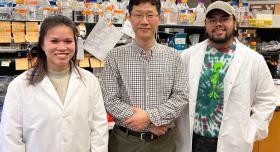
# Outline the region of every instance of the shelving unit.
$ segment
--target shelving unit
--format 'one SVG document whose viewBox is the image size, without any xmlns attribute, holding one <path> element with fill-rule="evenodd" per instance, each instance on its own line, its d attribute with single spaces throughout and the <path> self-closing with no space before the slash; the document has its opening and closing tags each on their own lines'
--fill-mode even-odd
<svg viewBox="0 0 280 152">
<path fill-rule="evenodd" d="M 205 35 L 205 30 L 204 26 L 200 26 L 180 25 L 166 25 L 160 24 L 158 30 L 159 32 L 163 32 L 167 29 L 181 29 L 183 32 L 188 34 L 188 36 L 192 34 L 201 34 L 199 42 L 207 38 L 206 33 Z M 257 35 L 262 38 L 262 41 L 278 40 L 279 42 L 280 38 L 280 28 L 266 28 L 246 27 L 238 27 L 238 29 L 245 30 L 256 30 Z M 9 52 L 8 49 L 6 53 L 3 49 L 0 53 L 1 54 L 0 61 L 7 60 L 14 60 L 21 57 L 25 57 L 26 55 L 26 50 L 22 50 L 14 52 Z M 7 75 L 16 75 L 21 73 L 23 71 L 19 71 L 13 70 L 14 66 L 13 62 L 12 62 L 10 67 L 0 67 L 0 76 Z M 86 28 L 86 36 L 90 33 L 91 29 L 95 26 L 96 23 L 75 22 L 77 26 L 80 24 L 84 24 Z M 272 58 L 277 60 L 278 58 L 278 52 L 265 52 L 267 53 L 262 53 L 267 59 L 271 59 Z M 37 20 L 31 21 L 25 21 L 5 20 L 0 20 L 1 23 L 1 21 L 10 22 L 38 22 L 38 26 L 41 21 Z M 114 24 L 114 26 L 118 27 L 122 27 L 122 24 Z M 275 69 L 271 66 L 272 74 Z"/>
</svg>

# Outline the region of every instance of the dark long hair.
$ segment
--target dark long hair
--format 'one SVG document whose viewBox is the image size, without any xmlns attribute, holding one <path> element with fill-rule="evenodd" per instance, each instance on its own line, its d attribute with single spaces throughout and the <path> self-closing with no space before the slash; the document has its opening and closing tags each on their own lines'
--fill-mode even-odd
<svg viewBox="0 0 280 152">
<path fill-rule="evenodd" d="M 50 16 L 44 19 L 44 20 L 41 25 L 40 30 L 39 40 L 37 50 L 37 59 L 35 64 L 32 69 L 28 79 L 29 83 L 29 85 L 35 85 L 41 81 L 42 81 L 48 70 L 47 69 L 47 58 L 45 53 L 42 47 L 44 43 L 45 37 L 48 31 L 52 28 L 58 26 L 62 26 L 60 25 L 66 26 L 72 29 L 73 30 L 75 45 L 75 51 L 74 55 L 71 59 L 69 65 L 70 63 L 70 69 L 71 71 L 74 67 L 78 72 L 80 74 L 76 64 L 77 44 L 78 30 L 75 24 L 68 18 L 64 16 L 58 15 L 54 15 L 56 16 Z"/>
</svg>

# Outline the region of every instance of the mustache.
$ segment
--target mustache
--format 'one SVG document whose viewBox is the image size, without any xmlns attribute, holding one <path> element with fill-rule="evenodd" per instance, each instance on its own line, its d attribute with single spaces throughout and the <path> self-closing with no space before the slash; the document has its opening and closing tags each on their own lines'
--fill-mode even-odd
<svg viewBox="0 0 280 152">
<path fill-rule="evenodd" d="M 217 29 L 213 29 L 212 32 L 214 32 L 218 30 L 226 31 L 226 29 L 216 28 Z"/>
</svg>

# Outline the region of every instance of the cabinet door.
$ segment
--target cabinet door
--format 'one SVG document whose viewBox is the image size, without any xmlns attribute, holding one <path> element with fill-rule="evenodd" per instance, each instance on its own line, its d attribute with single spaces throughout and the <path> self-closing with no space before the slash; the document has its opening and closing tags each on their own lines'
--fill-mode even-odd
<svg viewBox="0 0 280 152">
<path fill-rule="evenodd" d="M 279 128 L 280 124 L 280 111 L 275 111 L 273 118 L 270 123 L 269 130 L 269 136 L 265 139 L 261 141 L 260 140 L 259 147 L 259 152 L 280 152 L 280 143 L 279 145 L 280 137 L 280 132 Z"/>
<path fill-rule="evenodd" d="M 253 152 L 259 152 L 259 141 L 257 141 L 254 143 Z"/>
<path fill-rule="evenodd" d="M 280 111 L 275 111 L 274 115 L 270 123 L 269 130 L 269 134 L 267 138 L 261 141 L 259 141 L 255 142 L 253 152 L 280 152 L 280 143 L 279 145 L 280 137 L 280 132 L 279 128 L 280 124 Z"/>
</svg>

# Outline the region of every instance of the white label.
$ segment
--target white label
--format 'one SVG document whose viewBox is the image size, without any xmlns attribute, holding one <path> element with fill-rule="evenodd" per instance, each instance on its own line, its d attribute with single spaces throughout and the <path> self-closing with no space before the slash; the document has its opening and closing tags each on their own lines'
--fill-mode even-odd
<svg viewBox="0 0 280 152">
<path fill-rule="evenodd" d="M 9 67 L 10 65 L 10 61 L 2 61 L 1 64 L 2 67 Z"/>
<path fill-rule="evenodd" d="M 183 46 L 186 42 L 186 38 L 175 38 L 175 44 L 183 44 Z"/>
</svg>

